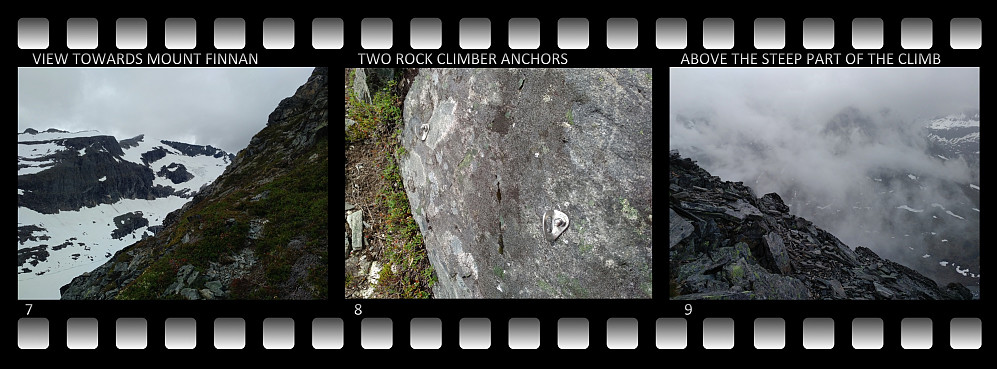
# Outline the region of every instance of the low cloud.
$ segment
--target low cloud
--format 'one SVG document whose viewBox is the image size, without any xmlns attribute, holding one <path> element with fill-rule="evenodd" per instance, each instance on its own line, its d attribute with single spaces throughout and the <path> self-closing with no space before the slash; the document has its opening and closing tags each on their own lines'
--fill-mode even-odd
<svg viewBox="0 0 997 369">
<path fill-rule="evenodd" d="M 18 133 L 30 128 L 41 130 L 56 128 L 70 131 L 95 130 L 124 139 L 141 134 L 201 145 L 211 145 L 233 153 L 245 147 L 253 135 L 265 126 L 268 116 L 282 99 L 292 95 L 298 87 L 306 82 L 313 68 L 18 68 Z"/>
<path fill-rule="evenodd" d="M 754 189 L 757 196 L 776 191 L 785 199 L 795 198 L 801 203 L 790 204 L 794 214 L 810 218 L 852 246 L 867 246 L 886 256 L 897 251 L 896 237 L 912 236 L 897 206 L 907 205 L 915 209 L 933 208 L 932 203 L 951 207 L 958 203 L 971 201 L 964 194 L 936 188 L 941 180 L 979 184 L 978 168 L 962 160 L 940 160 L 927 153 L 923 125 L 931 118 L 980 109 L 979 68 L 672 68 L 670 74 L 669 147 L 697 161 L 703 168 L 727 181 L 742 181 Z M 909 174 L 918 178 L 916 185 L 885 184 L 872 177 L 889 174 L 902 179 Z M 821 208 L 843 210 L 842 216 L 813 216 Z"/>
</svg>

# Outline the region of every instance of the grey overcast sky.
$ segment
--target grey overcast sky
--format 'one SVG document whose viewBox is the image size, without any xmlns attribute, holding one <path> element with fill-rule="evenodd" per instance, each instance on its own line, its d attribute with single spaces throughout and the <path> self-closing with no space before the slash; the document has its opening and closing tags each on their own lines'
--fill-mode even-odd
<svg viewBox="0 0 997 369">
<path fill-rule="evenodd" d="M 314 68 L 18 68 L 18 134 L 29 127 L 41 131 L 52 128 L 70 131 L 95 130 L 122 139 L 144 134 L 149 138 L 155 137 L 201 145 L 211 145 L 234 154 L 247 146 L 250 139 L 266 125 L 268 116 L 283 98 L 293 95 L 297 88 L 306 82 Z"/>
<path fill-rule="evenodd" d="M 669 147 L 694 160 L 711 173 L 727 181 L 742 181 L 753 188 L 757 197 L 775 191 L 788 200 L 798 193 L 816 206 L 850 210 L 856 205 L 891 204 L 877 210 L 855 211 L 818 225 L 834 234 L 850 246 L 867 246 L 887 257 L 892 254 L 883 246 L 896 244 L 894 226 L 905 222 L 895 220 L 906 212 L 896 210 L 902 204 L 926 210 L 935 203 L 951 208 L 960 203 L 969 203 L 964 194 L 930 186 L 927 177 L 950 179 L 958 183 L 979 184 L 978 171 L 963 160 L 941 160 L 926 152 L 926 133 L 921 130 L 931 118 L 980 110 L 980 68 L 671 68 L 669 76 Z M 876 128 L 874 137 L 864 138 L 854 133 L 830 134 L 823 132 L 836 114 L 855 110 Z M 872 177 L 878 177 L 884 168 L 899 171 L 901 178 L 909 174 L 927 186 L 912 192 L 897 188 L 885 192 Z M 792 204 L 794 214 L 816 220 L 797 206 Z"/>
</svg>

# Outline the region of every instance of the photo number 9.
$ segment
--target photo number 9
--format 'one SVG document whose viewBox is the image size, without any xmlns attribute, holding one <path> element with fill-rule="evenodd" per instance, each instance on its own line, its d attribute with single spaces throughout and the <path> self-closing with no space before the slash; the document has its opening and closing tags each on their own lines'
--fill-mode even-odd
<svg viewBox="0 0 997 369">
<path fill-rule="evenodd" d="M 693 309 L 691 304 L 685 304 L 684 308 L 685 312 L 686 317 L 687 316 L 691 315 Z"/>
</svg>

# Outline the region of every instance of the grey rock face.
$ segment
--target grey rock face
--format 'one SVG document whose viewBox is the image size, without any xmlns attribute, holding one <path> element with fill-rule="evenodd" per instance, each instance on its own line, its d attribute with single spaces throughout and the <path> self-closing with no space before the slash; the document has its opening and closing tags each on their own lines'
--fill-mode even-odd
<svg viewBox="0 0 997 369">
<path fill-rule="evenodd" d="M 401 143 L 407 151 L 398 160 L 414 218 L 419 225 L 431 260 L 440 278 L 433 292 L 437 298 L 652 298 L 652 229 L 649 216 L 652 212 L 652 92 L 651 69 L 422 69 L 406 96 Z M 549 210 L 564 212 L 571 222 L 553 242 L 546 239 L 542 216 Z"/>
</svg>

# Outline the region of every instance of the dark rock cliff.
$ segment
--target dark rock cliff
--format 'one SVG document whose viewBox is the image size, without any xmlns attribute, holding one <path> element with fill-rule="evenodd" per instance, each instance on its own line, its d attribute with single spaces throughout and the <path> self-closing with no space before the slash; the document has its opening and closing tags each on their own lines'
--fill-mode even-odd
<svg viewBox="0 0 997 369">
<path fill-rule="evenodd" d="M 110 136 L 84 137 L 58 139 L 56 143 L 67 149 L 38 159 L 42 161 L 52 161 L 57 164 L 42 172 L 18 176 L 18 188 L 25 191 L 18 198 L 18 206 L 26 207 L 42 213 L 53 213 L 63 210 L 76 210 L 84 206 L 93 206 L 103 203 L 113 203 L 122 198 L 147 199 L 154 198 L 153 189 L 154 175 L 150 169 L 142 165 L 120 160 L 123 152 L 117 140 Z M 29 145 L 36 142 L 22 141 L 19 143 Z M 110 179 L 105 181 L 99 181 L 102 177 Z"/>
<path fill-rule="evenodd" d="M 75 278 L 61 289 L 62 299 L 320 299 L 328 297 L 328 135 L 328 72 L 326 68 L 316 68 L 306 83 L 291 97 L 284 99 L 270 116 L 267 126 L 253 137 L 249 146 L 238 154 L 220 177 L 180 209 L 169 214 L 157 234 L 123 249 L 98 268 Z"/>
<path fill-rule="evenodd" d="M 669 242 L 671 299 L 757 299 L 802 300 L 806 299 L 905 300 L 970 299 L 973 295 L 964 285 L 954 283 L 941 288 L 932 280 L 907 267 L 880 257 L 868 248 L 860 246 L 853 249 L 806 219 L 792 215 L 778 194 L 770 193 L 759 198 L 740 182 L 728 182 L 710 174 L 692 161 L 672 151 L 669 162 Z"/>
</svg>

